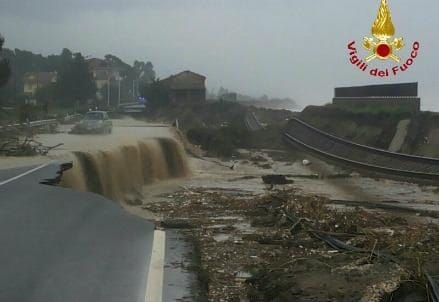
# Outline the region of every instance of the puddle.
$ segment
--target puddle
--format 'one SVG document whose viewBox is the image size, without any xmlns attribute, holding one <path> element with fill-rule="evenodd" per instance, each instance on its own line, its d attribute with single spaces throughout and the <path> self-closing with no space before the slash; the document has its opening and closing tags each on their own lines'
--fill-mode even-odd
<svg viewBox="0 0 439 302">
<path fill-rule="evenodd" d="M 217 217 L 213 219 L 216 220 L 233 220 L 242 221 L 243 219 L 242 217 L 236 216 L 220 216 L 222 217 Z"/>
<path fill-rule="evenodd" d="M 233 225 L 233 226 L 240 234 L 249 235 L 247 234 L 252 234 L 256 233 L 256 229 L 253 227 L 252 227 L 250 223 L 238 223 Z"/>
</svg>

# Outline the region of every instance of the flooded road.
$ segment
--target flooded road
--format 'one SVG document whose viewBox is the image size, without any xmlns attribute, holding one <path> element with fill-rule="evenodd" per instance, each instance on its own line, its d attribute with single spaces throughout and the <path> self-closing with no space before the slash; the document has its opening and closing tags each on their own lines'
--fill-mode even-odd
<svg viewBox="0 0 439 302">
<path fill-rule="evenodd" d="M 39 134 L 34 137 L 35 140 L 46 146 L 53 146 L 62 143 L 64 145 L 50 152 L 48 156 L 22 157 L 4 157 L 0 156 L 0 169 L 5 169 L 36 165 L 41 164 L 51 160 L 66 159 L 71 159 L 71 152 L 78 151 L 86 152 L 93 151 L 105 151 L 122 145 L 131 144 L 143 139 L 160 138 L 173 138 L 173 133 L 167 125 L 157 124 L 150 124 L 132 119 L 127 118 L 119 120 L 113 120 L 113 133 L 109 135 L 74 135 L 68 133 L 74 125 L 59 125 L 57 134 Z"/>
<path fill-rule="evenodd" d="M 262 183 L 261 176 L 269 174 L 280 174 L 291 175 L 294 183 L 285 187 L 298 189 L 302 194 L 323 196 L 333 200 L 342 201 L 384 203 L 429 211 L 439 211 L 439 192 L 436 187 L 428 186 L 420 186 L 416 184 L 383 179 L 375 179 L 361 176 L 325 163 L 317 159 L 302 154 L 295 160 L 276 160 L 266 152 L 250 152 L 251 156 L 259 156 L 263 158 L 263 165 L 253 163 L 248 160 L 238 159 L 223 162 L 217 159 L 208 159 L 190 158 L 190 168 L 193 172 L 193 177 L 188 180 L 173 180 L 149 186 L 141 192 L 146 198 L 181 189 L 181 186 L 207 188 L 214 190 L 228 191 L 232 193 L 261 194 L 267 191 L 267 186 Z M 59 133 L 37 135 L 34 139 L 49 147 L 63 142 L 64 146 L 52 151 L 47 157 L 0 157 L 0 168 L 5 169 L 28 166 L 35 166 L 51 160 L 73 160 L 72 152 L 103 152 L 123 146 L 135 145 L 138 141 L 159 138 L 175 138 L 175 131 L 165 125 L 149 124 L 127 118 L 113 121 L 114 126 L 113 133 L 109 135 L 77 135 L 67 134 L 72 125 L 63 125 L 58 128 Z M 301 160 L 306 158 L 310 158 L 312 165 L 304 166 Z M 335 175 L 345 175 L 345 177 L 330 177 Z M 164 180 L 164 176 L 158 178 Z"/>
<path fill-rule="evenodd" d="M 32 138 L 45 146 L 63 145 L 49 152 L 49 156 L 25 157 L 6 157 L 0 158 L 0 169 L 8 169 L 20 167 L 29 167 L 46 163 L 56 160 L 73 162 L 73 168 L 63 173 L 61 185 L 70 188 L 83 192 L 91 192 L 99 194 L 116 201 L 125 202 L 129 194 L 134 201 L 144 185 L 173 178 L 183 177 L 189 174 L 186 157 L 183 148 L 177 138 L 175 130 L 166 125 L 150 124 L 126 118 L 128 119 L 113 120 L 114 127 L 112 134 L 102 135 L 77 135 L 68 133 L 72 126 L 61 125 L 56 134 L 42 134 L 36 135 Z"/>
<path fill-rule="evenodd" d="M 39 185 L 40 177 L 32 178 L 31 185 L 43 190 L 57 190 L 66 195 L 61 200 L 70 206 L 61 206 L 70 214 L 57 216 L 64 222 L 79 217 L 80 221 L 75 223 L 78 228 L 99 242 L 103 238 L 109 238 L 114 242 L 120 239 L 118 246 L 109 248 L 123 258 L 119 259 L 107 251 L 104 258 L 91 253 L 79 252 L 89 255 L 88 260 L 95 263 L 104 262 L 104 271 L 108 273 L 122 261 L 131 261 L 136 270 L 127 265 L 119 269 L 119 278 L 135 287 L 140 283 L 142 287 L 146 284 L 141 275 L 131 281 L 123 271 L 128 269 L 132 275 L 139 271 L 144 274 L 145 261 L 154 262 L 151 267 L 161 262 L 150 256 L 150 250 L 159 251 L 149 245 L 156 241 L 150 238 L 147 244 L 132 236 L 139 235 L 146 237 L 145 233 L 154 230 L 153 219 L 144 215 L 138 215 L 146 220 L 130 215 L 121 209 L 121 204 L 132 214 L 139 214 L 130 210 L 128 203 L 141 201 L 141 192 L 145 184 L 152 184 L 186 176 L 189 172 L 183 147 L 176 138 L 176 132 L 166 125 L 149 124 L 127 119 L 114 121 L 113 133 L 108 135 L 68 135 L 71 126 L 60 126 L 56 134 L 38 134 L 33 138 L 47 147 L 63 143 L 63 147 L 50 151 L 49 156 L 27 157 L 0 157 L 0 179 L 8 179 L 22 172 L 30 172 L 32 166 L 47 163 L 54 160 L 67 160 L 73 162 L 73 168 L 64 172 L 61 181 L 61 186 L 78 191 L 67 190 L 57 187 Z M 190 245 L 183 242 L 180 235 L 167 231 L 168 237 L 163 236 L 163 253 L 156 252 L 164 259 L 165 267 L 160 266 L 158 270 L 164 270 L 164 281 L 154 283 L 165 287 L 165 299 L 182 298 L 188 295 L 187 285 L 196 277 L 183 271 L 176 263 L 180 261 L 186 265 L 190 265 Z M 88 206 L 89 199 L 97 199 L 104 209 L 97 214 L 105 216 L 108 212 L 105 207 L 116 209 L 129 219 L 141 222 L 148 226 L 135 233 L 112 216 L 104 221 L 97 220 L 91 211 L 86 210 L 78 214 L 69 209 L 78 207 L 75 203 Z M 23 194 L 26 198 L 18 198 L 32 203 L 40 213 L 42 206 L 50 196 L 43 194 L 37 197 L 27 184 L 24 191 L 17 188 L 8 193 L 15 197 Z M 75 248 L 93 249 L 94 244 L 84 245 L 84 242 L 74 243 L 75 236 L 67 233 L 62 240 L 68 247 L 69 253 L 75 255 Z M 125 287 L 131 293 L 124 295 L 129 301 L 140 300 L 130 296 L 143 291 Z M 44 209 L 44 217 L 53 211 L 59 215 L 58 202 L 49 209 Z M 87 230 L 84 226 L 87 218 L 100 226 Z M 160 287 L 148 287 L 145 296 L 149 297 L 154 290 L 161 292 Z M 112 225 L 107 229 L 113 234 L 109 236 L 99 228 L 105 227 L 104 223 Z M 136 257 L 118 252 L 122 249 L 137 253 Z M 147 277 L 152 276 L 147 280 L 159 280 L 152 274 L 155 270 L 149 269 Z M 45 222 L 47 218 L 35 217 L 38 223 Z M 56 231 L 62 224 L 56 221 L 57 225 L 50 228 Z M 132 234 L 120 236 L 120 230 L 130 232 Z M 107 274 L 99 286 L 106 286 Z M 17 213 L 25 212 L 31 215 L 29 207 L 24 211 L 13 211 Z M 103 250 L 111 245 L 98 244 Z M 79 192 L 92 192 L 98 194 L 83 194 Z M 117 285 L 113 284 L 111 289 L 118 289 Z M 137 249 L 137 245 L 143 245 L 143 249 Z M 53 164 L 55 171 L 60 166 Z M 68 252 L 63 252 L 60 256 L 65 256 Z M 137 262 L 137 256 L 143 260 Z M 34 230 L 33 226 L 25 229 Z M 39 245 L 31 242 L 33 247 Z M 92 270 L 94 265 L 88 265 Z M 119 299 L 115 294 L 113 299 Z M 87 237 L 82 235 L 80 240 Z M 52 217 L 49 222 L 55 221 Z M 55 263 L 64 263 L 62 260 Z M 65 282 L 69 285 L 74 282 Z M 99 234 L 94 233 L 99 229 Z"/>
</svg>

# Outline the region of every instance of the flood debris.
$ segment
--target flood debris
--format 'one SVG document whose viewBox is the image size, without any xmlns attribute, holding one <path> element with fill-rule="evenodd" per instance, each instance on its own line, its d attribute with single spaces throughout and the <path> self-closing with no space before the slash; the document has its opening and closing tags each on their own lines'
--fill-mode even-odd
<svg viewBox="0 0 439 302">
<path fill-rule="evenodd" d="M 242 271 L 241 271 L 237 273 L 236 272 L 235 279 L 238 282 L 244 282 L 250 279 L 251 277 L 252 279 L 252 274 L 248 272 Z"/>
<path fill-rule="evenodd" d="M 124 200 L 126 204 L 133 206 L 141 206 L 143 203 L 143 197 L 140 193 L 136 192 L 132 193 L 130 193 L 126 194 Z"/>
<path fill-rule="evenodd" d="M 252 162 L 256 164 L 256 163 L 267 162 L 268 162 L 268 160 L 265 156 L 258 154 L 253 156 L 250 159 Z"/>
<path fill-rule="evenodd" d="M 428 267 L 430 275 L 435 276 L 439 274 L 439 226 L 410 221 L 388 212 L 372 212 L 358 207 L 346 209 L 333 208 L 329 199 L 318 196 L 304 196 L 290 187 L 257 195 L 247 193 L 233 194 L 226 190 L 215 190 L 211 188 L 185 187 L 168 200 L 159 202 L 151 200 L 144 205 L 147 209 L 164 216 L 164 227 L 184 227 L 196 243 L 200 257 L 198 269 L 202 275 L 207 301 L 302 301 L 306 302 L 335 301 L 396 301 L 392 297 L 401 297 L 401 301 L 416 301 L 409 297 L 421 297 L 421 301 L 432 301 L 438 287 L 431 280 L 428 292 L 425 284 L 424 269 Z M 409 285 L 410 291 L 404 290 Z"/>
<path fill-rule="evenodd" d="M 18 137 L 11 137 L 2 140 L 0 144 L 0 155 L 7 156 L 30 156 L 41 155 L 45 156 L 52 150 L 56 149 L 64 145 L 63 143 L 58 144 L 53 146 L 46 146 L 39 142 L 31 138 L 27 138 L 21 139 Z"/>
<path fill-rule="evenodd" d="M 398 289 L 400 285 L 399 275 L 388 280 L 383 281 L 368 287 L 365 293 L 362 298 L 361 296 L 360 302 L 381 302 L 386 295 L 390 294 Z"/>
<path fill-rule="evenodd" d="M 172 219 L 174 220 L 169 219 L 167 220 L 161 221 L 160 225 L 162 228 L 169 229 L 191 229 L 195 227 L 195 226 L 191 224 L 188 220 L 178 219 Z"/>
<path fill-rule="evenodd" d="M 365 252 L 365 250 L 364 249 L 360 249 L 349 245 L 334 237 L 324 233 L 324 232 L 315 231 L 311 231 L 310 233 L 317 238 L 323 241 L 329 245 L 330 247 L 335 249 L 339 251 L 344 251 L 361 252 Z"/>
</svg>

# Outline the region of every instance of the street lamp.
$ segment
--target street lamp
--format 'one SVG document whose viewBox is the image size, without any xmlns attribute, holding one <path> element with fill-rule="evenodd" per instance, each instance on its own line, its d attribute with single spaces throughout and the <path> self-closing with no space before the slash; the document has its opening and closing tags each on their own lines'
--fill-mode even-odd
<svg viewBox="0 0 439 302">
<path fill-rule="evenodd" d="M 121 82 L 123 79 L 119 74 L 116 78 L 116 79 L 118 82 L 118 99 L 117 108 L 119 108 L 121 99 Z"/>
</svg>

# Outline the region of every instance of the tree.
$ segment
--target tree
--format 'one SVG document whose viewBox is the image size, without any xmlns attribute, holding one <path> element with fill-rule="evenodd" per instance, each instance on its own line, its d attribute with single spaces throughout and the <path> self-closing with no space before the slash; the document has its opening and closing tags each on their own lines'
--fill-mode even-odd
<svg viewBox="0 0 439 302">
<path fill-rule="evenodd" d="M 65 47 L 60 55 L 50 55 L 47 57 L 46 64 L 48 66 L 47 71 L 62 71 L 66 69 L 73 59 L 73 53 L 68 49 L 66 48 Z M 40 70 L 41 72 L 41 67 Z"/>
<path fill-rule="evenodd" d="M 149 104 L 150 104 L 154 107 L 162 107 L 168 105 L 170 100 L 169 99 L 168 92 L 166 88 L 158 78 L 157 80 L 152 81 L 152 83 L 144 85 L 141 94 L 144 98 L 145 97 Z"/>
<path fill-rule="evenodd" d="M 147 63 L 139 61 L 135 61 L 133 67 L 137 78 L 141 83 L 148 84 L 152 83 L 155 80 L 156 74 L 154 70 L 154 67 L 152 63 L 148 61 Z"/>
<path fill-rule="evenodd" d="M 93 77 L 83 56 L 79 53 L 77 53 L 64 69 L 59 72 L 58 80 L 56 86 L 57 95 L 64 104 L 72 106 L 78 102 L 83 105 L 85 104 L 87 100 L 95 98 L 97 89 Z"/>
<path fill-rule="evenodd" d="M 116 56 L 110 54 L 106 54 L 108 55 L 105 55 L 105 61 L 107 62 L 108 66 L 114 69 L 125 70 L 127 70 L 131 68 L 132 67 L 128 64 L 124 62 L 119 58 Z"/>
<path fill-rule="evenodd" d="M 11 70 L 10 65 L 8 60 L 2 58 L 1 54 L 4 43 L 4 39 L 0 34 L 0 87 L 1 87 L 7 84 L 11 74 Z"/>
<path fill-rule="evenodd" d="M 220 87 L 218 91 L 218 94 L 217 95 L 219 98 L 229 93 L 229 90 L 224 88 L 225 87 Z"/>
</svg>

